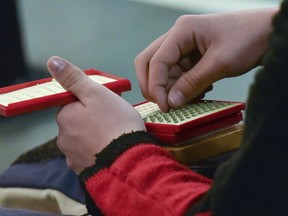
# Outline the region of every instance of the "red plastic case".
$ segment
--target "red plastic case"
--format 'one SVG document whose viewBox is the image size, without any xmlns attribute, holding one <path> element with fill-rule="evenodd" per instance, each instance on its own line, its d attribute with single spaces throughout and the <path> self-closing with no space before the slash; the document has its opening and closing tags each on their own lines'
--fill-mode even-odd
<svg viewBox="0 0 288 216">
<path fill-rule="evenodd" d="M 40 110 L 51 107 L 63 105 L 70 103 L 78 99 L 71 93 L 66 91 L 65 92 L 48 95 L 42 97 L 20 101 L 18 102 L 12 103 L 7 106 L 0 104 L 0 115 L 7 116 L 12 116 Z M 114 92 L 120 95 L 123 92 L 131 90 L 131 84 L 128 79 L 117 76 L 104 72 L 93 69 L 89 69 L 84 71 L 87 75 L 97 75 L 109 78 L 116 80 L 114 81 L 102 84 Z M 52 77 L 46 78 L 29 82 L 14 85 L 6 87 L 0 88 L 0 95 L 29 87 L 34 86 L 52 81 Z"/>
<path fill-rule="evenodd" d="M 144 120 L 147 130 L 152 133 L 161 141 L 167 144 L 179 145 L 189 140 L 196 139 L 202 136 L 222 130 L 230 126 L 237 124 L 243 120 L 242 110 L 245 110 L 245 103 L 240 102 L 224 101 L 201 100 L 196 103 L 186 105 L 179 109 L 175 110 L 171 110 L 167 113 L 162 113 L 156 104 L 147 101 L 134 106 L 138 111 Z"/>
</svg>

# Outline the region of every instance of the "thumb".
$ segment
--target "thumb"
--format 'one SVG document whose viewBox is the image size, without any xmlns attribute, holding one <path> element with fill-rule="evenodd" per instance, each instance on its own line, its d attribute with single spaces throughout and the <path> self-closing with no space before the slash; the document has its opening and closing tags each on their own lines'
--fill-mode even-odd
<svg viewBox="0 0 288 216">
<path fill-rule="evenodd" d="M 183 105 L 196 98 L 206 90 L 217 80 L 218 80 L 222 70 L 221 65 L 217 67 L 216 60 L 213 56 L 206 53 L 201 59 L 194 67 L 187 72 L 182 75 L 174 84 L 170 90 L 168 96 L 168 102 L 170 107 L 175 108 Z"/>
<path fill-rule="evenodd" d="M 52 56 L 54 57 L 49 58 L 47 62 L 47 68 L 50 73 L 61 86 L 68 91 L 72 93 L 81 101 L 85 100 L 88 96 L 95 92 L 95 87 L 96 89 L 99 85 L 88 78 L 84 72 L 80 69 L 66 60 L 62 58 L 57 56 Z"/>
</svg>

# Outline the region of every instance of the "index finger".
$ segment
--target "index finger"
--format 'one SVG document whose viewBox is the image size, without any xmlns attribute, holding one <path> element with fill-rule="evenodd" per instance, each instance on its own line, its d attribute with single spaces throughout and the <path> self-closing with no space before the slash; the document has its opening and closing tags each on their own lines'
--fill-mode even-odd
<svg viewBox="0 0 288 216">
<path fill-rule="evenodd" d="M 161 44 L 165 38 L 167 34 L 167 33 L 158 38 L 154 41 L 136 57 L 134 62 L 135 64 L 135 68 L 138 81 L 141 90 L 144 97 L 149 100 L 153 100 L 150 95 L 149 88 L 149 64 L 151 59 L 155 53 L 159 48 Z"/>
<path fill-rule="evenodd" d="M 171 68 L 177 64 L 181 58 L 188 54 L 192 49 L 195 49 L 194 37 L 192 31 L 186 31 L 175 26 L 173 30 L 169 32 L 169 33 L 161 45 L 152 58 L 150 62 L 149 69 L 149 91 L 156 102 L 163 111 L 169 109 L 168 102 L 168 94 L 167 90 L 168 80 L 169 79 L 168 75 Z"/>
</svg>

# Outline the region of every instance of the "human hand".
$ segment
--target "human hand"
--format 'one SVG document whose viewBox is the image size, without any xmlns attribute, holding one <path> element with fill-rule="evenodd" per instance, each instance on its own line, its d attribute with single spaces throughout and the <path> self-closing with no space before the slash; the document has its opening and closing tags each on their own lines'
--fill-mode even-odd
<svg viewBox="0 0 288 216">
<path fill-rule="evenodd" d="M 259 65 L 261 61 L 262 57 L 269 47 L 268 40 L 272 27 L 271 22 L 274 15 L 277 11 L 276 7 L 275 9 L 266 9 L 252 10 L 223 14 L 197 15 L 191 15 L 181 16 L 170 30 L 150 44 L 148 47 L 135 58 L 135 65 L 137 76 L 143 96 L 147 99 L 156 102 L 162 111 L 168 111 L 170 107 L 175 108 L 187 103 L 207 90 L 214 82 L 223 78 L 237 76 L 246 72 Z"/>
<path fill-rule="evenodd" d="M 135 131 L 145 130 L 144 122 L 137 111 L 127 102 L 118 95 L 114 93 L 105 87 L 91 80 L 78 68 L 62 58 L 54 56 L 49 59 L 47 63 L 47 67 L 52 76 L 68 91 L 72 92 L 79 100 L 70 104 L 63 106 L 57 116 L 57 120 L 59 131 L 57 142 L 58 147 L 66 156 L 68 166 L 74 170 L 78 174 L 87 167 L 95 164 L 95 154 L 100 152 L 104 148 L 114 139 L 125 133 L 129 133 Z"/>
</svg>

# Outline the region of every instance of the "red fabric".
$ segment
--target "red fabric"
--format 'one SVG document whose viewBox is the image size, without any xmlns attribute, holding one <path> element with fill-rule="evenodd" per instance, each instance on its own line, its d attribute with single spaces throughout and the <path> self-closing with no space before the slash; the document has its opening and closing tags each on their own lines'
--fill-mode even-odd
<svg viewBox="0 0 288 216">
<path fill-rule="evenodd" d="M 123 215 L 127 216 L 132 215 L 142 216 L 183 215 L 187 210 L 191 206 L 203 196 L 211 186 L 212 180 L 206 178 L 192 171 L 184 166 L 179 164 L 169 152 L 160 147 L 149 144 L 142 144 L 133 147 L 125 152 L 114 162 L 110 168 L 104 168 L 86 181 L 86 189 L 98 207 L 102 210 L 105 215 Z"/>
</svg>

